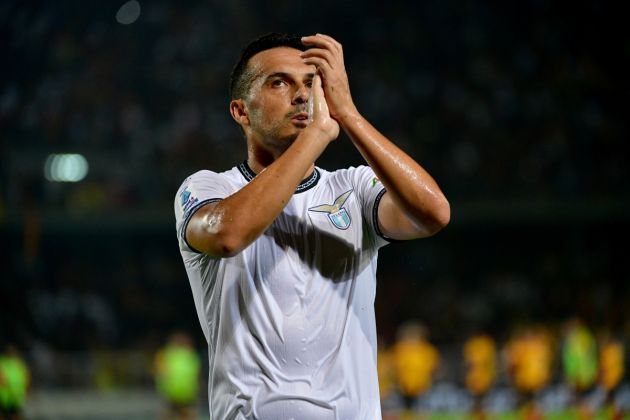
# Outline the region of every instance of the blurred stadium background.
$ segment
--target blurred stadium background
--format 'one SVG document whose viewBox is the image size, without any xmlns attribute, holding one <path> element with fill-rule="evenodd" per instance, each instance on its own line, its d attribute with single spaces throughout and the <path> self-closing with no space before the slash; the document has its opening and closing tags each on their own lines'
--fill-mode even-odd
<svg viewBox="0 0 630 420">
<path fill-rule="evenodd" d="M 186 176 L 204 167 L 222 171 L 245 159 L 244 141 L 228 113 L 227 77 L 243 44 L 266 31 L 331 34 L 343 43 L 353 96 L 363 114 L 432 173 L 452 203 L 452 223 L 433 239 L 390 245 L 381 251 L 376 305 L 378 330 L 384 350 L 395 344 L 399 327 L 408 320 L 421 321 L 441 358 L 429 390 L 417 398 L 414 412 L 460 414 L 470 409 L 462 351 L 465 340 L 474 332 L 485 331 L 497 343 L 497 375 L 485 402 L 491 413 L 513 413 L 518 404 L 502 350 L 517 331 L 531 325 L 544 328 L 552 343 L 551 375 L 536 397 L 549 416 L 570 407 L 560 354 L 566 321 L 579 316 L 598 340 L 606 332 L 627 346 L 630 335 L 630 280 L 627 256 L 630 212 L 628 149 L 628 64 L 630 39 L 619 12 L 604 2 L 523 1 L 518 3 L 471 0 L 297 2 L 285 1 L 106 1 L 102 2 L 7 0 L 0 3 L 0 42 L 5 55 L 0 86 L 0 342 L 16 345 L 31 371 L 32 381 L 24 413 L 27 418 L 154 418 L 164 405 L 153 384 L 154 355 L 174 330 L 188 331 L 203 361 L 206 352 L 177 245 L 172 204 L 176 189 Z M 333 142 L 318 164 L 328 169 L 362 163 L 349 141 Z M 617 389 L 618 402 L 630 409 L 627 373 Z M 203 365 L 198 415 L 207 417 Z M 383 410 L 395 416 L 400 407 L 393 396 Z M 596 384 L 588 391 L 594 405 L 601 393 Z"/>
</svg>

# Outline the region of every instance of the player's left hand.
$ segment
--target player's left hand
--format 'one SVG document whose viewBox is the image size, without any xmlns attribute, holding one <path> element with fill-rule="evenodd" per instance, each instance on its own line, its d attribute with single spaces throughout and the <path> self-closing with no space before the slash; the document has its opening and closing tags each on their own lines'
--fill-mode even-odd
<svg viewBox="0 0 630 420">
<path fill-rule="evenodd" d="M 301 53 L 305 63 L 315 65 L 322 77 L 324 91 L 330 114 L 335 120 L 340 121 L 341 118 L 357 111 L 353 101 L 350 92 L 347 74 L 345 69 L 342 45 L 330 36 L 319 34 L 311 36 L 306 36 L 302 38 L 303 45 L 312 47 Z"/>
</svg>

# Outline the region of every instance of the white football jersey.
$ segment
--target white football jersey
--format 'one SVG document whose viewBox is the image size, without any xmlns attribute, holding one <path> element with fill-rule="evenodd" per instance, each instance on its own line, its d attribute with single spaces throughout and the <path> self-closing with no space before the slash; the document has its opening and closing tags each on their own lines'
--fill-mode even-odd
<svg viewBox="0 0 630 420">
<path fill-rule="evenodd" d="M 209 349 L 209 396 L 210 414 L 212 419 L 304 419 L 381 419 L 376 362 L 377 345 L 374 306 L 378 249 L 388 242 L 379 232 L 377 219 L 378 203 L 385 191 L 370 167 L 364 166 L 331 172 L 318 168 L 301 183 L 283 211 L 260 237 L 235 257 L 217 258 L 195 251 L 187 242 L 185 236 L 187 223 L 196 210 L 207 203 L 220 200 L 239 190 L 256 176 L 248 165 L 244 163 L 223 173 L 200 171 L 186 179 L 178 191 L 175 201 L 176 224 L 180 249 L 192 290 L 197 312 Z"/>
</svg>

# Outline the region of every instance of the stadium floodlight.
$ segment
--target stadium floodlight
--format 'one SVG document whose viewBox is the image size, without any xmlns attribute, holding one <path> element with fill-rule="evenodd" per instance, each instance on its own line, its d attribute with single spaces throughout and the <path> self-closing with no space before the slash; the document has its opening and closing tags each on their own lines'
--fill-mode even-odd
<svg viewBox="0 0 630 420">
<path fill-rule="evenodd" d="M 135 0 L 131 0 L 122 5 L 116 14 L 116 19 L 118 23 L 126 25 L 134 23 L 138 19 L 140 15 L 141 9 L 140 3 Z"/>
<path fill-rule="evenodd" d="M 78 182 L 85 178 L 88 172 L 89 166 L 85 157 L 80 154 L 50 154 L 46 159 L 44 166 L 44 175 L 48 181 L 55 182 Z"/>
</svg>

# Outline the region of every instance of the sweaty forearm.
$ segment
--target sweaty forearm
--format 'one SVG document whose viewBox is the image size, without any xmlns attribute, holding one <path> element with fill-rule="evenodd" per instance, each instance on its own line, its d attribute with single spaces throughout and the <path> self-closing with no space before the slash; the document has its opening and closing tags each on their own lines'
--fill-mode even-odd
<svg viewBox="0 0 630 420">
<path fill-rule="evenodd" d="M 448 218 L 444 213 L 450 214 L 448 202 L 434 179 L 413 159 L 384 136 L 357 112 L 346 115 L 341 119 L 340 123 L 359 151 L 391 195 L 393 200 L 409 219 L 420 225 L 424 224 L 429 219 L 443 219 Z"/>
<path fill-rule="evenodd" d="M 276 160 L 261 172 L 250 182 L 240 190 L 219 202 L 199 210 L 189 224 L 187 231 L 187 239 L 192 246 L 201 251 L 220 257 L 235 255 L 249 245 L 265 231 L 283 210 L 301 181 L 313 167 L 315 161 L 327 146 L 328 140 L 315 130 L 304 130 L 287 150 Z"/>
</svg>

